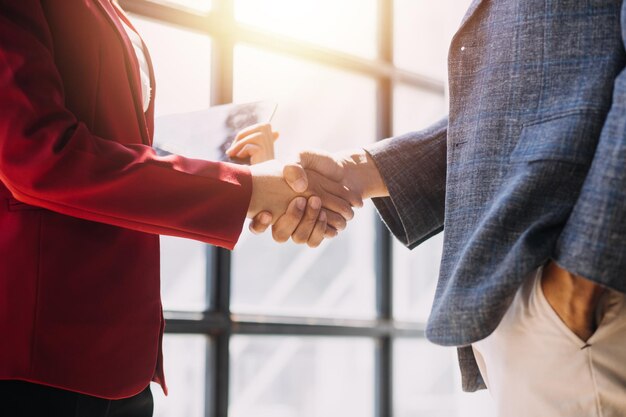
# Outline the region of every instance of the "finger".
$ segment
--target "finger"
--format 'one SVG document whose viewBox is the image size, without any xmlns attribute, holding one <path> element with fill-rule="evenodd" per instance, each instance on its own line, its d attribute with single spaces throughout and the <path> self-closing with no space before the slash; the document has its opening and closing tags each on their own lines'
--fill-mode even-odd
<svg viewBox="0 0 626 417">
<path fill-rule="evenodd" d="M 305 168 L 315 171 L 334 181 L 338 182 L 342 180 L 344 174 L 342 166 L 336 161 L 332 155 L 319 151 L 306 151 L 299 154 L 299 164 Z"/>
<path fill-rule="evenodd" d="M 292 240 L 296 243 L 301 244 L 307 242 L 313 231 L 320 215 L 321 206 L 321 202 L 320 198 L 316 196 L 313 196 L 309 198 L 306 210 L 302 220 L 292 235 Z"/>
<path fill-rule="evenodd" d="M 351 190 L 346 187 L 342 184 L 334 181 L 329 180 L 326 178 L 320 178 L 320 186 L 326 191 L 348 202 L 351 206 L 356 207 L 363 207 L 363 200 L 361 196 L 357 191 Z"/>
<path fill-rule="evenodd" d="M 268 135 L 272 132 L 271 125 L 268 123 L 257 123 L 242 129 L 237 134 L 235 138 L 235 142 L 240 140 L 252 134 L 259 133 L 259 134 Z"/>
<path fill-rule="evenodd" d="M 338 231 L 327 224 L 326 231 L 325 230 L 324 237 L 326 239 L 330 239 L 334 238 L 338 235 Z"/>
<path fill-rule="evenodd" d="M 257 154 L 262 151 L 261 147 L 255 144 L 247 144 L 234 156 L 237 158 L 244 158 L 253 156 Z"/>
<path fill-rule="evenodd" d="M 269 226 L 271 225 L 272 217 L 271 213 L 267 212 L 260 212 L 252 220 L 249 225 L 249 230 L 254 234 L 260 234 L 266 231 Z"/>
<path fill-rule="evenodd" d="M 290 202 L 286 211 L 275 223 L 272 228 L 272 235 L 275 241 L 280 242 L 286 242 L 294 232 L 300 223 L 304 214 L 307 201 L 304 197 L 296 197 Z"/>
<path fill-rule="evenodd" d="M 309 247 L 314 248 L 318 247 L 324 239 L 327 226 L 327 219 L 325 211 L 321 211 L 318 218 L 314 228 L 308 239 L 307 244 Z"/>
<path fill-rule="evenodd" d="M 276 131 L 272 132 L 273 138 L 274 143 L 280 136 L 280 133 Z"/>
<path fill-rule="evenodd" d="M 262 145 L 267 142 L 262 134 L 258 133 L 253 133 L 240 140 L 235 140 L 229 149 L 226 150 L 226 153 L 230 156 L 231 154 L 235 154 L 241 150 L 245 145 L 249 144 L 253 144 Z"/>
<path fill-rule="evenodd" d="M 328 189 L 332 189 L 335 193 L 347 195 L 350 193 L 341 186 L 329 180 L 316 172 L 307 170 L 306 174 L 310 178 L 309 185 L 309 191 L 313 194 L 320 196 L 322 200 L 323 207 L 340 214 L 347 220 L 353 219 L 354 215 L 351 204 L 343 198 L 338 197 L 332 193 L 328 192 Z M 359 199 L 356 197 L 355 201 Z"/>
<path fill-rule="evenodd" d="M 298 193 L 302 193 L 306 191 L 308 187 L 308 180 L 307 175 L 305 171 L 300 165 L 296 164 L 286 164 L 283 169 L 283 175 L 285 180 L 292 189 L 294 191 Z"/>
<path fill-rule="evenodd" d="M 321 197 L 323 207 L 336 213 L 339 214 L 345 218 L 345 220 L 351 220 L 354 216 L 354 212 L 349 202 L 342 199 L 324 191 L 316 193 Z"/>
<path fill-rule="evenodd" d="M 346 219 L 341 215 L 332 211 L 325 210 L 327 217 L 327 222 L 328 226 L 333 228 L 336 231 L 341 231 L 345 229 L 347 225 Z"/>
</svg>

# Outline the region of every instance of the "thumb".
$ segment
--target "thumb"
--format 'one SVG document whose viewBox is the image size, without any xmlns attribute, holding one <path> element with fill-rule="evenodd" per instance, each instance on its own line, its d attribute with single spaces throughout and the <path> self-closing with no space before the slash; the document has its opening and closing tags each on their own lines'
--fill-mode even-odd
<svg viewBox="0 0 626 417">
<path fill-rule="evenodd" d="M 303 167 L 297 164 L 286 164 L 283 169 L 283 175 L 285 180 L 292 189 L 294 191 L 298 193 L 302 193 L 306 191 L 308 187 L 308 179 L 305 171 Z"/>
<path fill-rule="evenodd" d="M 344 174 L 341 166 L 330 153 L 329 154 L 317 151 L 306 151 L 301 153 L 299 162 L 302 167 L 316 172 L 335 182 L 340 182 L 343 178 Z"/>
</svg>

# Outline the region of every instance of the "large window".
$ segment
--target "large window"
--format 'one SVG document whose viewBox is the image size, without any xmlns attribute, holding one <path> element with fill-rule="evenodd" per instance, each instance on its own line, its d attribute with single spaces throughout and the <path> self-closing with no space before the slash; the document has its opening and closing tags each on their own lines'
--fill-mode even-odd
<svg viewBox="0 0 626 417">
<path fill-rule="evenodd" d="M 233 253 L 193 241 L 162 237 L 162 292 L 167 323 L 164 350 L 170 397 L 166 399 L 155 388 L 156 417 L 335 417 L 378 417 L 489 416 L 491 412 L 484 393 L 477 395 L 462 394 L 454 350 L 435 346 L 425 340 L 423 331 L 433 298 L 443 239 L 438 235 L 412 252 L 393 241 L 370 204 L 360 210 L 345 232 L 314 250 L 290 244 L 278 245 L 268 236 L 252 236 L 245 230 Z M 217 104 L 263 100 L 279 103 L 273 126 L 282 133 L 277 145 L 277 157 L 284 160 L 307 148 L 334 150 L 357 147 L 401 133 L 422 128 L 445 115 L 447 103 L 445 89 L 447 44 L 469 1 L 385 0 L 120 0 L 149 47 L 157 77 L 156 110 L 157 116 L 202 109 Z"/>
</svg>

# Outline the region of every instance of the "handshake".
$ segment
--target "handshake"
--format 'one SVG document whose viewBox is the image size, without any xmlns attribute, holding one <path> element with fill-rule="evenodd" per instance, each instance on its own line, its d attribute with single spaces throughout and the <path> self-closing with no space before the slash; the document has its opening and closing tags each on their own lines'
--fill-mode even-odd
<svg viewBox="0 0 626 417">
<path fill-rule="evenodd" d="M 374 162 L 364 150 L 344 151 L 333 154 L 315 151 L 301 152 L 296 163 L 284 164 L 274 159 L 273 142 L 278 138 L 269 125 L 255 125 L 239 133 L 232 146 L 226 151 L 228 155 L 242 158 L 249 157 L 251 161 L 252 193 L 247 215 L 251 219 L 250 230 L 255 233 L 261 233 L 271 226 L 274 240 L 284 242 L 291 238 L 296 243 L 305 243 L 312 247 L 317 247 L 324 239 L 336 236 L 354 216 L 353 208 L 363 206 L 363 199 L 388 195 L 386 187 Z"/>
</svg>

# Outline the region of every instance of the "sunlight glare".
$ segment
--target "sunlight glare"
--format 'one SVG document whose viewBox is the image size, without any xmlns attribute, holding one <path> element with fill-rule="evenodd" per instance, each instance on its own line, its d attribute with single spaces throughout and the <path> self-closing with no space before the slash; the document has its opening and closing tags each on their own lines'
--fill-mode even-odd
<svg viewBox="0 0 626 417">
<path fill-rule="evenodd" d="M 181 7 L 181 8 L 190 10 L 194 12 L 205 13 L 211 11 L 211 0 L 151 0 L 161 3 L 163 3 Z"/>
<path fill-rule="evenodd" d="M 330 49 L 335 49 L 369 58 L 376 58 L 376 15 L 377 9 L 375 0 L 255 0 L 235 0 L 235 17 L 239 22 L 300 40 L 311 42 Z"/>
</svg>

